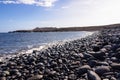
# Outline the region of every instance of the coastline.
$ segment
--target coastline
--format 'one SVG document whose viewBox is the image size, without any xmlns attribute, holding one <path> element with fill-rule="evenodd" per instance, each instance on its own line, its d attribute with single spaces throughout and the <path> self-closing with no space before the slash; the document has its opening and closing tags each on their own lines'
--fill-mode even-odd
<svg viewBox="0 0 120 80">
<path fill-rule="evenodd" d="M 31 54 L 35 51 L 40 51 L 41 52 L 47 49 L 52 47 L 53 46 L 57 46 L 65 44 L 67 42 L 68 42 L 81 39 L 82 38 L 84 38 L 93 34 L 99 31 L 90 32 L 88 30 L 86 34 L 78 38 L 79 37 L 72 39 L 67 39 L 53 42 L 48 43 L 44 43 L 44 44 L 37 46 L 39 45 L 35 46 L 34 46 L 30 48 L 23 49 L 13 53 L 1 54 L 0 55 L 0 61 L 6 61 L 10 59 L 11 58 L 13 58 L 20 55 L 26 54 L 27 55 Z M 85 32 L 87 31 L 83 31 L 81 32 Z M 89 35 L 88 33 L 89 32 Z"/>
<path fill-rule="evenodd" d="M 118 34 L 120 30 L 120 28 L 115 28 L 113 29 L 105 29 L 84 38 L 58 43 L 49 47 L 50 46 L 43 48 L 40 48 L 44 50 L 39 51 L 35 50 L 30 54 L 21 54 L 11 58 L 6 62 L 0 62 L 0 79 L 11 79 L 36 80 L 34 79 L 43 80 L 49 79 L 56 80 L 62 79 L 71 80 L 82 80 L 80 79 L 87 80 L 101 80 L 108 79 L 106 80 L 116 79 L 116 80 L 120 78 L 119 74 L 120 66 L 120 62 L 119 60 L 120 56 L 119 52 L 120 50 L 119 46 L 120 48 L 119 40 L 120 42 L 120 35 Z"/>
</svg>

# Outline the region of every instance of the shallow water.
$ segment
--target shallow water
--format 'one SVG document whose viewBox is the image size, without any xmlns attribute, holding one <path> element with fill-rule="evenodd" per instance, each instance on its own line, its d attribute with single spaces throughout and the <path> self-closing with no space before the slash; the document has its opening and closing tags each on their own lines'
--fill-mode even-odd
<svg viewBox="0 0 120 80">
<path fill-rule="evenodd" d="M 49 43 L 53 43 L 58 41 L 69 40 L 79 38 L 84 37 L 93 33 L 94 32 L 79 31 L 81 32 L 39 32 L 33 33 L 35 32 L 27 33 L 0 33 L 0 54 L 5 54 L 14 53 L 18 51 L 24 50 L 35 47 L 44 45 Z"/>
</svg>

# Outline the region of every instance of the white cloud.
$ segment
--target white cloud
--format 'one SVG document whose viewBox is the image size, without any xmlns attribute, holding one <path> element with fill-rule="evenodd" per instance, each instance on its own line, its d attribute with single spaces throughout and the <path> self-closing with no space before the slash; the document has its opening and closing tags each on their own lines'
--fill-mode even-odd
<svg viewBox="0 0 120 80">
<path fill-rule="evenodd" d="M 5 1 L 0 1 L 0 3 L 7 4 L 24 4 L 33 5 L 46 7 L 50 7 L 54 6 L 54 3 L 59 0 L 3 0 Z"/>
<path fill-rule="evenodd" d="M 69 6 L 63 6 L 60 8 L 65 9 L 69 8 Z"/>
<path fill-rule="evenodd" d="M 120 0 L 70 0 L 72 1 L 62 6 L 69 6 L 69 8 L 63 7 L 63 9 L 59 10 L 58 9 L 55 13 L 57 14 L 55 15 L 58 15 L 57 19 L 55 20 L 56 22 L 57 23 L 62 26 L 62 25 L 69 26 L 79 26 L 94 25 L 102 25 L 107 24 L 120 23 Z"/>
</svg>

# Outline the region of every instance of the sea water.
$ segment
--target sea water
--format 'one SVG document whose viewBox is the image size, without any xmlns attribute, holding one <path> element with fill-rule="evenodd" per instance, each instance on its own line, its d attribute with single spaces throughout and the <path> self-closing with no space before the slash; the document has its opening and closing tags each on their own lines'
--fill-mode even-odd
<svg viewBox="0 0 120 80">
<path fill-rule="evenodd" d="M 33 32 L 17 33 L 0 33 L 0 54 L 5 54 L 16 53 L 16 52 L 29 49 L 34 48 L 36 47 L 45 45 L 49 43 L 53 43 L 59 41 L 70 40 L 84 37 L 93 33 L 94 32 L 81 31 L 77 31 L 79 32 Z"/>
</svg>

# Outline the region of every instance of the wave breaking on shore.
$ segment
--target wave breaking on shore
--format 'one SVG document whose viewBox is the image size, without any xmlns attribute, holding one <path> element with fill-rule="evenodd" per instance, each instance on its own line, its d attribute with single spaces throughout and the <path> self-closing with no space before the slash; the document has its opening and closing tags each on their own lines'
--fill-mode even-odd
<svg viewBox="0 0 120 80">
<path fill-rule="evenodd" d="M 88 32 L 80 37 L 75 38 L 71 39 L 64 40 L 60 41 L 62 40 L 58 41 L 56 41 L 49 43 L 45 43 L 41 44 L 38 46 L 39 45 L 35 46 L 28 46 L 26 49 L 20 50 L 16 52 L 12 53 L 0 54 L 0 61 L 7 60 L 13 57 L 15 57 L 19 55 L 26 54 L 26 55 L 31 54 L 35 51 L 43 51 L 53 46 L 57 46 L 65 44 L 67 42 L 73 41 L 76 40 L 87 37 L 88 36 L 93 35 L 91 34 L 98 32 L 96 31 L 92 32 Z"/>
</svg>

